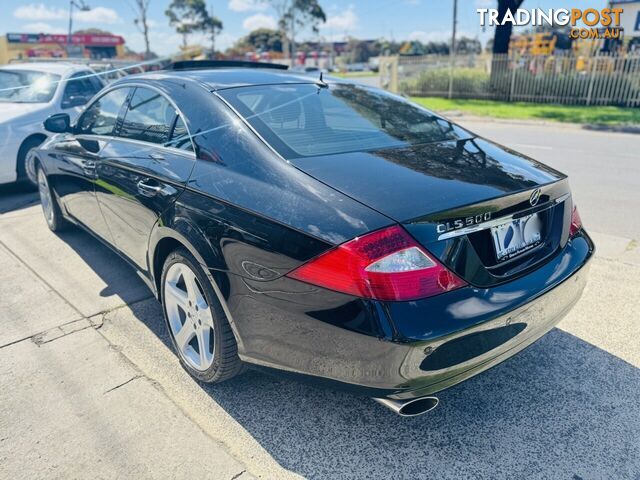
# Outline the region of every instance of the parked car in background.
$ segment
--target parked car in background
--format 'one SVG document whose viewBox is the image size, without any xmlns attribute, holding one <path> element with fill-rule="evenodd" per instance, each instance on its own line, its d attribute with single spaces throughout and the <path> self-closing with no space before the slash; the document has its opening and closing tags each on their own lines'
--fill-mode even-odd
<svg viewBox="0 0 640 480">
<path fill-rule="evenodd" d="M 295 66 L 297 67 L 290 68 L 289 71 L 297 73 L 301 73 L 314 74 L 319 75 L 321 72 L 326 74 L 330 72 L 326 69 L 315 66 Z"/>
<path fill-rule="evenodd" d="M 50 115 L 63 112 L 74 118 L 82 108 L 104 85 L 88 66 L 57 62 L 35 63 L 11 64 L 0 67 L 0 184 L 24 180 L 37 184 L 32 162 L 29 161 L 31 151 L 42 143 L 49 135 L 43 127 L 43 121 Z"/>
<path fill-rule="evenodd" d="M 368 70 L 368 68 L 367 64 L 363 63 L 350 63 L 345 66 L 346 71 L 349 72 L 364 72 Z"/>
<path fill-rule="evenodd" d="M 143 67 L 139 65 L 133 65 L 129 66 L 122 62 L 117 63 L 113 62 L 101 61 L 103 62 L 92 62 L 88 64 L 90 68 L 99 74 L 101 80 L 107 84 L 124 77 L 132 74 L 145 73 Z"/>
<path fill-rule="evenodd" d="M 49 131 L 59 133 L 36 150 L 39 189 L 46 222 L 54 232 L 72 223 L 87 229 L 135 266 L 162 303 L 169 336 L 185 369 L 199 381 L 220 382 L 241 372 L 244 364 L 271 369 L 367 395 L 402 415 L 418 415 L 437 406 L 436 393 L 504 361 L 546 334 L 571 308 L 582 294 L 594 245 L 582 226 L 565 174 L 480 137 L 403 98 L 373 87 L 279 70 L 282 66 L 258 64 L 251 68 L 234 68 L 235 62 L 181 62 L 184 70 L 129 76 L 111 84 L 94 99 L 74 124 L 66 114 L 53 115 L 44 122 Z M 200 65 L 221 67 L 188 70 Z"/>
</svg>

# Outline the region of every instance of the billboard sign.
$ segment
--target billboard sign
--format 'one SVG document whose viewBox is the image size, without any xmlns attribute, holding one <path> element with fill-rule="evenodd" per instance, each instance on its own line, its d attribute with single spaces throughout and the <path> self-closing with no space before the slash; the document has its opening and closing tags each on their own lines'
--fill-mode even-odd
<svg viewBox="0 0 640 480">
<path fill-rule="evenodd" d="M 7 41 L 10 43 L 48 44 L 67 44 L 68 35 L 64 34 L 43 34 L 21 33 L 7 33 Z M 71 36 L 71 45 L 98 46 L 114 46 L 124 44 L 124 40 L 121 36 L 106 34 L 75 34 Z"/>
</svg>

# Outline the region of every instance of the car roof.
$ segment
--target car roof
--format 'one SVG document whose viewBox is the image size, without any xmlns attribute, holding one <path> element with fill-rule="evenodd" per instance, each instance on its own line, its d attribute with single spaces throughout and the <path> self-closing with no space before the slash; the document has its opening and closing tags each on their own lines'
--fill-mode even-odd
<svg viewBox="0 0 640 480">
<path fill-rule="evenodd" d="M 119 80 L 113 84 L 136 80 L 150 80 L 154 81 L 190 79 L 196 81 L 211 91 L 221 90 L 229 88 L 257 85 L 269 85 L 295 83 L 316 84 L 319 79 L 307 73 L 300 73 L 283 70 L 278 70 L 266 68 L 232 68 L 191 69 L 174 71 L 170 70 L 131 75 Z"/>
<path fill-rule="evenodd" d="M 84 65 L 65 62 L 26 62 L 24 63 L 13 63 L 1 66 L 0 69 L 15 70 L 22 70 L 42 72 L 60 75 L 64 75 L 76 72 L 77 71 L 91 71 L 91 69 Z"/>
</svg>

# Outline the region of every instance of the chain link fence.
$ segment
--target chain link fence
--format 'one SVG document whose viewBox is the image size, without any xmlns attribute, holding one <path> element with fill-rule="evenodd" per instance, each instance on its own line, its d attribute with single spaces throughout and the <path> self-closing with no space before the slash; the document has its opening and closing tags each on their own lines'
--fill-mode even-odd
<svg viewBox="0 0 640 480">
<path fill-rule="evenodd" d="M 631 107 L 640 107 L 640 51 L 627 54 L 599 53 L 589 57 L 569 55 L 456 55 L 452 66 L 448 55 L 431 55 L 411 57 L 384 57 L 380 63 L 381 85 L 387 89 L 414 96 L 424 96 L 546 103 L 584 105 L 611 105 Z"/>
</svg>

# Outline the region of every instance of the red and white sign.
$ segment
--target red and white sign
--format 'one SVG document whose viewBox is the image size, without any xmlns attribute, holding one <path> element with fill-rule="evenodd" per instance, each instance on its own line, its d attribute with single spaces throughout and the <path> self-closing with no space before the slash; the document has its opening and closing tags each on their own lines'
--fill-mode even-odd
<svg viewBox="0 0 640 480">
<path fill-rule="evenodd" d="M 37 34 L 15 33 L 8 33 L 7 38 L 9 43 L 52 44 L 67 44 L 68 35 L 64 34 Z M 71 44 L 89 46 L 115 46 L 125 44 L 124 40 L 121 36 L 104 34 L 75 34 L 71 36 Z"/>
</svg>

